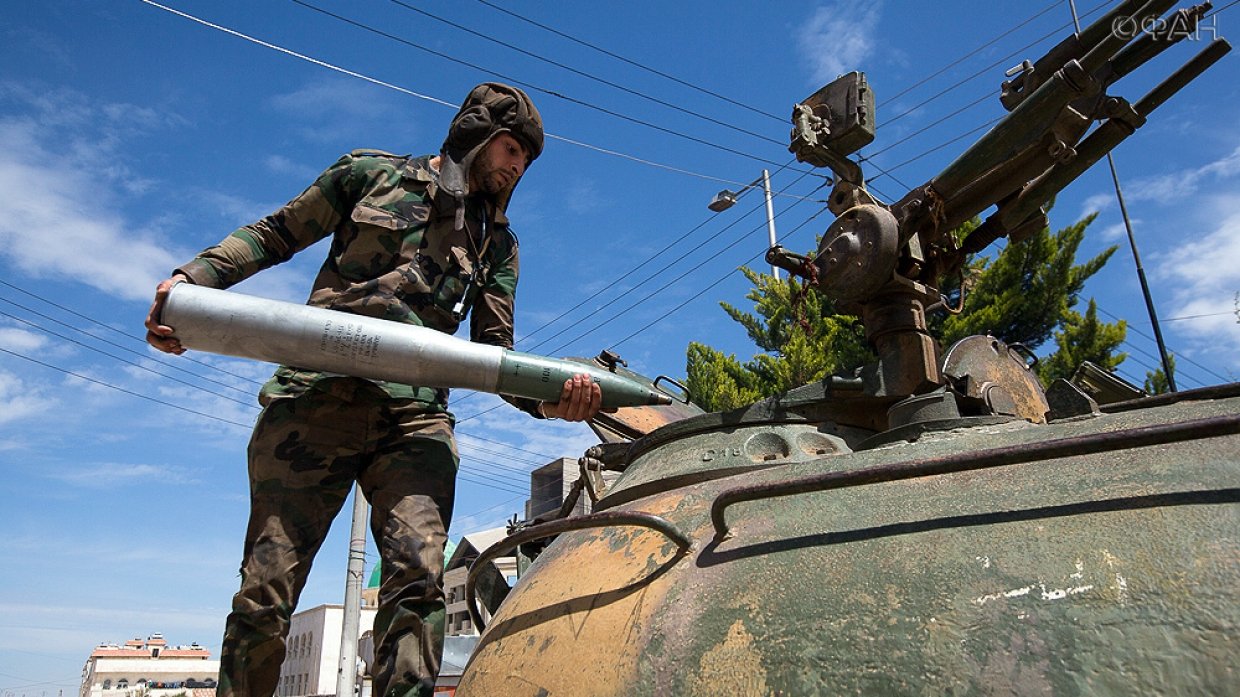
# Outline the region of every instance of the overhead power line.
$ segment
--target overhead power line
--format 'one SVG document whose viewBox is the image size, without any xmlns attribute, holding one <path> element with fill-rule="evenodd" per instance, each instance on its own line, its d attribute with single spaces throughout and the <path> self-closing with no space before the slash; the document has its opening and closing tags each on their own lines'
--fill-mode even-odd
<svg viewBox="0 0 1240 697">
<path fill-rule="evenodd" d="M 875 130 L 881 129 L 911 114 L 951 92 L 996 68 L 1006 64 L 1029 49 L 1053 37 L 1060 35 L 1066 30 L 1072 30 L 1073 24 L 1069 22 L 1031 42 L 1000 58 L 977 71 L 891 118 L 879 123 Z M 1099 4 L 1081 16 L 1088 17 L 1107 5 L 1109 0 Z"/>
<path fill-rule="evenodd" d="M 144 346 L 148 346 L 144 337 L 136 337 L 116 328 L 70 308 L 44 297 L 0 279 L 0 284 L 20 293 L 56 308 L 73 316 L 86 321 Z M 230 372 L 219 367 L 184 355 L 181 360 L 198 365 L 234 378 L 259 386 L 264 383 Z M 48 317 L 48 319 L 109 344 L 120 347 L 84 330 L 58 321 Z M 215 381 L 179 367 L 164 361 L 158 361 L 166 365 L 178 369 L 210 382 Z M 10 303 L 36 315 L 46 317 L 42 314 L 13 302 L 5 300 Z"/>
<path fill-rule="evenodd" d="M 6 348 L 0 347 L 1 352 L 52 370 L 134 397 L 186 413 L 246 429 L 251 429 L 253 425 L 236 421 L 145 394 L 72 370 L 67 369 Z M 511 493 L 526 494 L 524 489 L 514 489 L 507 479 L 496 479 L 496 475 L 485 472 L 462 472 L 457 475 L 473 483 Z M 480 465 L 488 465 L 494 468 L 498 465 L 463 454 L 462 460 L 469 459 Z M 529 472 L 512 468 L 504 476 L 522 475 L 527 477 Z M 486 449 L 471 445 L 471 448 L 491 452 Z"/>
<path fill-rule="evenodd" d="M 1016 25 L 964 55 L 918 81 L 894 95 L 879 102 L 879 107 L 894 101 L 970 58 L 1030 23 L 1060 5 L 1058 0 L 1053 0 L 1047 5 Z"/>
<path fill-rule="evenodd" d="M 544 24 L 535 21 L 486 0 L 477 0 L 483 4 L 518 20 L 539 28 L 585 47 L 683 86 L 741 108 L 786 124 L 788 119 L 754 107 L 701 87 L 660 70 L 635 61 Z"/>
<path fill-rule="evenodd" d="M 6 317 L 63 340 L 101 354 L 127 365 L 188 387 L 206 392 L 211 395 L 252 409 L 256 407 L 252 403 L 239 400 L 178 378 L 155 370 L 139 363 L 112 354 L 41 326 L 29 321 L 0 310 L 0 317 Z"/>
<path fill-rule="evenodd" d="M 1189 357 L 1171 349 L 1171 352 L 1176 355 L 1177 360 L 1181 360 L 1199 368 L 1207 373 L 1223 382 L 1230 382 L 1232 380 L 1193 360 Z M 1123 320 L 1133 332 L 1151 341 L 1155 340 L 1152 336 L 1136 328 L 1131 321 Z M 1099 306 L 1098 311 L 1117 321 L 1124 319 L 1114 314 Z"/>
<path fill-rule="evenodd" d="M 499 78 L 517 86 L 571 103 L 581 107 L 711 148 L 742 157 L 767 165 L 778 166 L 778 162 L 672 129 L 579 99 L 549 88 L 536 85 L 520 79 L 447 54 L 317 6 L 303 0 L 291 0 L 296 4 L 362 30 L 449 61 Z"/>
<path fill-rule="evenodd" d="M 783 146 L 785 142 L 771 138 L 765 134 L 755 132 L 661 99 L 554 60 L 507 42 L 498 39 L 417 7 L 402 0 L 389 0 L 393 4 L 452 27 L 484 40 L 504 47 L 521 54 L 631 95 L 734 131 L 757 138 L 776 145 Z"/>
<path fill-rule="evenodd" d="M 681 281 L 697 269 L 690 270 L 663 284 L 642 298 L 628 305 L 628 307 L 618 312 L 584 332 L 552 349 L 548 353 L 554 354 L 592 334 L 603 327 L 608 325 L 670 287 Z M 730 249 L 751 236 L 753 232 L 765 227 L 766 223 L 764 220 L 760 225 L 746 231 L 724 247 L 715 252 L 698 264 L 699 269 L 703 263 L 717 258 Z M 684 306 L 687 302 L 677 306 L 677 307 L 620 341 L 608 344 L 609 348 L 614 348 L 625 342 L 644 331 Z M 827 209 L 821 208 L 809 218 L 791 230 L 784 233 L 780 239 L 785 240 Z M 499 406 L 494 406 L 457 419 L 457 423 L 464 423 L 495 410 Z M 691 299 L 695 299 L 714 287 L 731 275 L 733 268 L 724 277 L 700 289 Z M 722 232 L 738 224 L 747 214 L 723 228 Z M 789 206 L 775 214 L 776 218 L 788 212 L 795 204 Z M 536 345 L 541 346 L 562 333 L 561 332 Z M 638 284 L 621 295 L 623 297 L 642 285 Z M 803 176 L 787 185 L 785 189 L 794 185 L 805 177 Z M 743 263 L 750 263 L 760 255 L 756 255 Z M 762 204 L 748 212 L 752 213 L 764 204 Z M 603 308 L 595 309 L 592 314 L 596 313 Z M 657 276 L 660 271 L 650 277 Z"/>
<path fill-rule="evenodd" d="M 664 283 L 640 299 L 630 304 L 628 308 L 613 314 L 590 329 L 565 342 L 549 352 L 551 353 L 558 352 L 617 320 L 621 317 L 692 274 L 704 263 L 716 259 L 726 252 L 752 236 L 753 232 L 766 226 L 765 219 L 760 225 L 750 230 L 745 231 L 723 247 L 676 277 Z M 738 217 L 737 220 L 725 227 L 721 232 L 725 231 L 738 224 L 744 218 Z M 687 253 L 678 258 L 664 268 L 663 271 L 687 257 Z M 620 299 L 640 286 L 634 286 L 613 301 Z M 785 189 L 804 179 L 804 174 L 785 187 Z M 776 216 L 781 215 L 797 204 L 793 202 Z M 610 302 L 598 310 L 604 309 L 611 304 Z M 550 339 L 541 342 L 546 343 Z"/>
<path fill-rule="evenodd" d="M 66 341 L 119 362 L 212 396 L 232 402 L 256 412 L 260 408 L 251 401 L 241 401 L 207 388 L 152 369 L 148 366 L 126 359 L 6 312 L 0 310 L 0 315 L 62 340 Z M 539 462 L 476 445 L 467 445 L 469 449 L 509 459 L 520 463 L 539 466 L 555 457 L 489 438 L 468 433 L 457 433 L 461 437 L 502 446 L 508 449 L 541 458 Z M 11 304 L 35 315 L 82 333 L 92 338 L 163 366 L 176 369 L 174 363 L 163 361 L 155 361 L 147 354 L 139 353 L 91 334 L 7 299 L 0 297 L 0 301 Z M 5 285 L 48 303 L 52 302 L 5 282 Z M 233 388 L 247 395 L 252 395 L 251 391 Z M 68 308 L 58 306 L 69 312 L 75 312 Z M 188 374 L 197 377 L 202 377 L 192 373 Z M 517 468 L 507 468 L 515 472 Z"/>
<path fill-rule="evenodd" d="M 659 317 L 611 345 L 612 348 L 618 347 L 658 323 L 666 319 L 730 277 L 732 270 L 727 274 L 701 289 L 697 293 L 664 313 Z M 825 208 L 817 211 L 804 221 L 780 237 L 781 241 L 786 239 L 814 220 L 826 210 Z M 754 255 L 743 263 L 748 264 L 758 260 L 761 255 Z"/>
<path fill-rule="evenodd" d="M 151 0 L 139 0 L 139 2 L 235 37 L 332 71 L 352 77 L 417 98 L 454 109 L 458 108 L 458 104 L 427 95 L 339 66 L 220 25 Z M 702 179 L 738 186 L 744 186 L 742 182 L 688 170 L 587 143 L 546 131 L 545 137 L 656 168 Z"/>
</svg>

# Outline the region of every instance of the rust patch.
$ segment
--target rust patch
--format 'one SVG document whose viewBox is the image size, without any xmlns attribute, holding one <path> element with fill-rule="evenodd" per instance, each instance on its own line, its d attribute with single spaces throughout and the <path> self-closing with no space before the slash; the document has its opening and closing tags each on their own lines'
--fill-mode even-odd
<svg viewBox="0 0 1240 697">
<path fill-rule="evenodd" d="M 761 654 L 754 645 L 754 638 L 745 628 L 742 620 L 737 620 L 731 626 L 722 642 L 705 652 L 701 658 L 698 672 L 690 678 L 688 694 L 692 696 L 711 697 L 726 695 L 737 697 L 766 697 L 771 694 L 766 684 L 766 672 L 763 666 Z"/>
<path fill-rule="evenodd" d="M 522 592 L 510 596 L 487 627 L 458 689 L 458 695 L 521 697 L 583 694 L 582 671 L 590 672 L 589 694 L 599 697 L 629 695 L 634 684 L 639 684 L 638 664 L 655 611 L 664 605 L 669 576 L 677 562 L 676 547 L 657 531 L 638 528 L 616 527 L 566 533 L 540 557 L 522 586 Z M 676 505 L 679 495 L 651 504 L 659 510 Z M 512 682 L 512 675 L 524 676 L 525 682 Z"/>
</svg>

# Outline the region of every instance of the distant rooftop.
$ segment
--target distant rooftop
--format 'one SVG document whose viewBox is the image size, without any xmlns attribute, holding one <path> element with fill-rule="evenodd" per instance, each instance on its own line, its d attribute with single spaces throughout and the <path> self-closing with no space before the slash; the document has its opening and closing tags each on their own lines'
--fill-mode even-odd
<svg viewBox="0 0 1240 697">
<path fill-rule="evenodd" d="M 137 638 L 126 641 L 123 645 L 112 643 L 100 643 L 92 652 L 91 657 L 126 658 L 196 658 L 207 659 L 211 656 L 209 650 L 195 643 L 189 645 L 169 646 L 161 634 L 155 633 L 145 639 Z"/>
</svg>

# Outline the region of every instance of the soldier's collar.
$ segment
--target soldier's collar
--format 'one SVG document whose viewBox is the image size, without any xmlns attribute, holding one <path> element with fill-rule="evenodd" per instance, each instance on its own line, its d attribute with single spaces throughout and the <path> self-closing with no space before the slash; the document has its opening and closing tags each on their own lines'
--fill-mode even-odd
<svg viewBox="0 0 1240 697">
<path fill-rule="evenodd" d="M 402 171 L 403 177 L 426 183 L 428 198 L 437 204 L 441 203 L 446 207 L 458 204 L 445 194 L 444 201 L 440 202 L 440 189 L 438 172 L 429 165 L 433 156 L 428 155 L 407 160 Z M 486 204 L 489 219 L 493 225 L 508 225 L 509 221 L 506 216 L 505 212 L 497 207 L 493 199 L 487 199 Z"/>
</svg>

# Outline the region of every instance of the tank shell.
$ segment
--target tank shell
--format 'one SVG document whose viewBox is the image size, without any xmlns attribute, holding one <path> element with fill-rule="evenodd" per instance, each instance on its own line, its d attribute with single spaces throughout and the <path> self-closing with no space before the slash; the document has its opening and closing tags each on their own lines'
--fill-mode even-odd
<svg viewBox="0 0 1240 697">
<path fill-rule="evenodd" d="M 926 435 L 920 440 L 849 454 L 865 431 L 806 422 L 725 424 L 707 417 L 656 432 L 633 446 L 638 455 L 599 507 L 655 513 L 673 523 L 694 541 L 685 554 L 655 530 L 619 527 L 563 534 L 543 552 L 488 625 L 458 686 L 458 695 L 818 695 L 859 694 L 1223 694 L 1237 686 L 1240 573 L 1240 437 L 1231 435 L 739 503 L 726 510 L 731 534 L 716 541 L 709 508 L 720 492 L 742 486 L 967 452 L 1240 413 L 1240 398 L 1232 397 L 1125 411 L 1046 425 L 1012 422 Z"/>
</svg>

